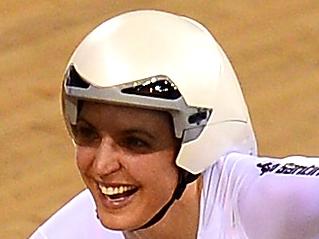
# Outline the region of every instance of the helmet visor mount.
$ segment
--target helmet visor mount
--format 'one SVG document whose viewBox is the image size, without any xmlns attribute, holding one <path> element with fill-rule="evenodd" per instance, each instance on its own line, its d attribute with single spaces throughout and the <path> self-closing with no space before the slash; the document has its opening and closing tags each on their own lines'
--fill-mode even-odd
<svg viewBox="0 0 319 239">
<path fill-rule="evenodd" d="M 66 73 L 63 85 L 63 98 L 64 114 L 66 119 L 68 130 L 72 124 L 76 126 L 79 108 L 78 101 L 92 101 L 137 107 L 141 108 L 165 111 L 171 114 L 173 119 L 176 138 L 182 138 L 182 144 L 196 139 L 207 124 L 212 114 L 212 109 L 190 106 L 187 104 L 174 83 L 167 76 L 161 75 L 151 77 L 119 85 L 108 87 L 100 87 L 89 83 L 78 73 L 73 65 L 70 65 Z M 68 131 L 72 134 L 71 130 Z"/>
</svg>

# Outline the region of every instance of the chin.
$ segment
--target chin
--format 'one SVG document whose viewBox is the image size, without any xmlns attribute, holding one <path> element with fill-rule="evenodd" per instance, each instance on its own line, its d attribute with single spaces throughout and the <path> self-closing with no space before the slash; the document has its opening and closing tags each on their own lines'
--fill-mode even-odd
<svg viewBox="0 0 319 239">
<path fill-rule="evenodd" d="M 131 215 L 112 215 L 108 213 L 104 214 L 102 213 L 98 213 L 98 216 L 101 223 L 104 227 L 111 230 L 124 231 L 133 231 L 139 228 L 145 224 L 145 223 L 147 223 L 142 220 L 138 220 L 138 218 L 132 213 L 128 213 Z"/>
</svg>

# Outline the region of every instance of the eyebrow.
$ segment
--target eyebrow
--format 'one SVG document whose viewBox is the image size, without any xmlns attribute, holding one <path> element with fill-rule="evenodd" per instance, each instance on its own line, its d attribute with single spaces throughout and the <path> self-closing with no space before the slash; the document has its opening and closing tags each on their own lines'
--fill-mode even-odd
<svg viewBox="0 0 319 239">
<path fill-rule="evenodd" d="M 139 127 L 135 128 L 124 130 L 124 133 L 129 134 L 140 134 L 144 135 L 150 139 L 153 140 L 157 139 L 156 138 L 156 137 L 144 129 L 142 128 L 137 128 Z"/>
<path fill-rule="evenodd" d="M 150 139 L 155 141 L 156 137 L 143 128 L 139 127 L 132 127 L 134 128 L 126 129 L 123 132 L 126 134 L 140 134 L 144 135 Z M 94 125 L 89 122 L 90 121 L 84 118 L 86 117 L 80 116 L 78 118 L 78 122 L 81 121 L 82 121 L 89 125 L 90 127 L 95 128 L 97 128 Z"/>
<path fill-rule="evenodd" d="M 79 116 L 77 120 L 77 123 L 81 121 L 82 121 L 87 124 L 91 127 L 96 128 L 93 126 L 94 125 L 90 123 L 89 120 L 88 120 L 83 117 Z"/>
</svg>

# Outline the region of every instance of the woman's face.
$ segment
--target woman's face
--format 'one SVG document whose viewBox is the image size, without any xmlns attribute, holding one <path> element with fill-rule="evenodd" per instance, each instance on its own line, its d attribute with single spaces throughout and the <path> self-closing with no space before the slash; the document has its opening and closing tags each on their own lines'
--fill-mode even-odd
<svg viewBox="0 0 319 239">
<path fill-rule="evenodd" d="M 167 113 L 150 110 L 88 102 L 84 102 L 77 124 L 73 130 L 75 135 L 77 164 L 83 179 L 93 196 L 97 207 L 98 216 L 104 226 L 113 229 L 130 230 L 138 228 L 143 225 L 151 218 L 169 201 L 176 186 L 178 175 L 175 160 L 179 147 L 179 143 L 175 137 L 170 117 Z"/>
</svg>

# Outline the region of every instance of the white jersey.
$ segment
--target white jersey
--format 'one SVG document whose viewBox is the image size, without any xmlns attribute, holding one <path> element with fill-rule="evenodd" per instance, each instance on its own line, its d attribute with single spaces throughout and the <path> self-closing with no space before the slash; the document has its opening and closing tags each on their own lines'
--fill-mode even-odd
<svg viewBox="0 0 319 239">
<path fill-rule="evenodd" d="M 211 168 L 205 171 L 200 206 L 200 221 L 197 235 L 197 239 L 319 239 L 319 158 L 310 158 L 298 156 L 294 156 L 282 159 L 264 158 L 233 153 L 220 160 Z M 46 222 L 32 235 L 30 239 L 60 239 L 64 238 L 73 239 L 124 239 L 123 233 L 104 228 L 96 217 L 94 201 L 89 191 L 85 190 L 78 195 L 61 209 Z"/>
</svg>

